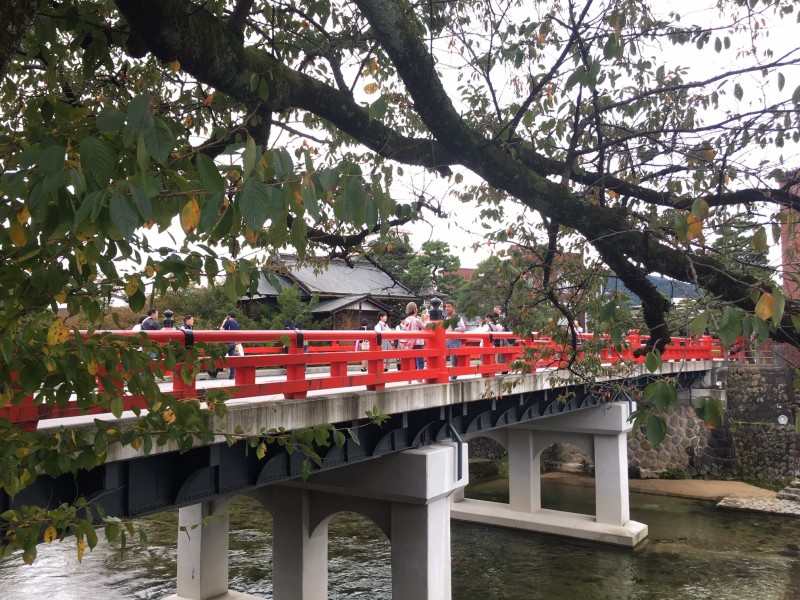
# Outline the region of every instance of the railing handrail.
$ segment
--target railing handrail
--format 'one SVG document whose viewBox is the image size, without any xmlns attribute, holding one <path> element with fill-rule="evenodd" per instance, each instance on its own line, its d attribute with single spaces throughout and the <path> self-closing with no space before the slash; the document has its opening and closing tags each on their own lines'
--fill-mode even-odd
<svg viewBox="0 0 800 600">
<path fill-rule="evenodd" d="M 440 327 L 421 331 L 329 330 L 195 330 L 188 332 L 178 329 L 136 332 L 129 330 L 96 330 L 91 332 L 113 336 L 147 338 L 161 345 L 173 342 L 188 345 L 207 343 L 276 344 L 272 347 L 249 348 L 244 356 L 227 356 L 214 362 L 216 368 L 235 367 L 235 378 L 231 393 L 234 398 L 281 395 L 287 399 L 300 399 L 317 390 L 333 390 L 362 385 L 369 390 L 383 390 L 387 383 L 404 382 L 447 383 L 457 376 L 476 375 L 489 378 L 516 369 L 514 363 L 524 358 L 531 371 L 564 367 L 569 361 L 572 347 L 559 345 L 551 337 L 539 335 L 524 339 L 512 332 L 446 331 Z M 35 429 L 39 420 L 101 412 L 96 408 L 87 412 L 79 410 L 76 402 L 59 405 L 44 405 L 31 394 L 21 405 L 0 407 L 0 416 L 27 429 Z M 720 341 L 706 336 L 698 339 L 674 338 L 661 354 L 663 361 L 712 360 L 725 358 L 725 351 Z M 633 333 L 626 337 L 621 350 L 609 345 L 600 349 L 598 356 L 603 364 L 617 364 L 627 361 L 637 364 L 644 361 L 644 356 L 634 356 L 634 351 L 646 343 L 648 337 Z M 188 372 L 188 377 L 173 376 L 171 393 L 180 398 L 197 397 L 196 378 L 200 370 Z M 256 383 L 256 369 L 279 368 L 286 377 L 279 381 Z M 424 340 L 425 346 L 420 349 L 384 349 L 381 341 Z M 608 335 L 580 334 L 577 360 L 581 360 L 590 341 L 611 342 Z M 148 407 L 145 398 L 124 394 L 124 409 Z M 307 378 L 307 367 L 330 365 L 327 376 Z M 351 350 L 349 344 L 360 340 L 370 341 L 370 349 Z M 348 373 L 348 366 L 353 363 L 367 364 L 366 372 Z M 400 371 L 385 371 L 388 361 L 399 362 Z M 414 365 L 417 358 L 425 360 L 425 368 L 417 370 Z M 327 344 L 313 347 L 311 352 L 307 351 L 306 343 Z M 192 366 L 179 364 L 175 368 L 186 375 L 183 369 Z M 494 345 L 498 340 L 507 340 L 509 345 Z M 461 347 L 452 347 L 454 341 L 462 341 Z M 92 335 L 87 331 L 80 331 L 83 338 Z M 115 373 L 102 373 L 107 377 L 116 377 Z M 743 349 L 736 358 L 744 360 Z M 120 378 L 115 384 L 122 388 L 123 383 Z M 340 342 L 348 344 L 343 351 Z"/>
</svg>

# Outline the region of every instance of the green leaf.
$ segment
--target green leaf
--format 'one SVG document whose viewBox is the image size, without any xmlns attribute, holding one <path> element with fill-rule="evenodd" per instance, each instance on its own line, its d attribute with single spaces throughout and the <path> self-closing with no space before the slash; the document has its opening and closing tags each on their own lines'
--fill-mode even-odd
<svg viewBox="0 0 800 600">
<path fill-rule="evenodd" d="M 665 381 L 657 381 L 650 384 L 644 389 L 643 394 L 644 398 L 651 400 L 659 410 L 664 411 L 668 410 L 674 406 L 677 402 L 677 391 L 674 385 Z"/>
<path fill-rule="evenodd" d="M 782 91 L 785 85 L 785 76 L 781 73 L 779 72 L 777 77 L 778 91 Z"/>
<path fill-rule="evenodd" d="M 704 396 L 694 400 L 695 411 L 698 418 L 704 421 L 707 426 L 714 427 L 720 424 L 722 421 L 724 410 L 722 403 L 718 398 L 711 396 Z"/>
<path fill-rule="evenodd" d="M 665 421 L 662 417 L 651 415 L 646 424 L 646 436 L 649 443 L 654 447 L 658 447 L 666 436 L 667 430 L 667 426 Z"/>
<path fill-rule="evenodd" d="M 213 160 L 208 155 L 200 153 L 195 160 L 196 164 L 197 174 L 201 184 L 208 193 L 223 192 L 225 189 L 225 181 Z"/>
<path fill-rule="evenodd" d="M 79 147 L 81 162 L 81 168 L 91 189 L 98 190 L 105 190 L 115 172 L 116 154 L 104 140 L 92 136 L 83 140 Z"/>
<path fill-rule="evenodd" d="M 154 126 L 143 133 L 145 147 L 150 156 L 162 165 L 166 163 L 173 148 L 175 141 L 169 126 L 160 118 L 154 118 Z"/>
<path fill-rule="evenodd" d="M 111 412 L 115 418 L 121 418 L 124 408 L 123 398 L 118 395 L 111 399 L 110 408 Z"/>
<path fill-rule="evenodd" d="M 355 429 L 348 429 L 350 428 L 346 429 L 347 433 L 353 441 L 355 443 L 360 446 L 360 441 L 358 437 L 357 433 Z"/>
<path fill-rule="evenodd" d="M 645 366 L 649 372 L 653 373 L 658 370 L 661 366 L 662 362 L 660 354 L 656 351 L 651 351 L 647 353 L 645 361 Z"/>
<path fill-rule="evenodd" d="M 697 198 L 693 203 L 692 210 L 692 214 L 698 219 L 704 219 L 708 216 L 709 208 L 707 201 L 701 198 Z"/>
<path fill-rule="evenodd" d="M 132 238 L 138 224 L 138 214 L 130 198 L 124 193 L 119 190 L 115 190 L 111 196 L 109 209 L 111 221 L 113 225 L 123 239 L 128 240 Z"/>
<path fill-rule="evenodd" d="M 268 212 L 268 203 L 267 190 L 264 184 L 252 177 L 246 181 L 241 191 L 237 196 L 237 202 L 245 225 L 251 230 L 255 232 L 259 231 L 266 221 Z"/>
<path fill-rule="evenodd" d="M 254 139 L 252 136 L 248 136 L 243 157 L 243 171 L 242 176 L 246 182 L 251 173 L 258 157 L 257 147 Z"/>
<path fill-rule="evenodd" d="M 131 195 L 133 202 L 144 221 L 149 221 L 153 218 L 152 205 L 150 199 L 144 189 L 135 183 L 131 182 L 129 186 L 131 191 Z"/>
<path fill-rule="evenodd" d="M 119 131 L 125 123 L 127 116 L 125 113 L 120 111 L 107 109 L 100 112 L 96 119 L 96 125 L 99 131 L 106 133 Z"/>
<path fill-rule="evenodd" d="M 308 214 L 317 222 L 320 218 L 320 211 L 317 197 L 311 184 L 302 184 L 302 200 Z"/>
<path fill-rule="evenodd" d="M 51 146 L 44 150 L 40 157 L 38 162 L 40 171 L 44 175 L 51 175 L 61 171 L 65 161 L 65 157 L 66 149 L 62 146 Z"/>
<path fill-rule="evenodd" d="M 128 105 L 128 122 L 135 131 L 140 134 L 144 134 L 149 132 L 153 129 L 154 125 L 153 117 L 150 113 L 150 108 L 151 94 L 143 94 L 132 99 Z"/>
<path fill-rule="evenodd" d="M 757 252 L 761 252 L 767 250 L 768 246 L 768 242 L 766 229 L 763 227 L 758 227 L 755 232 L 751 240 L 751 244 L 753 248 Z"/>
<path fill-rule="evenodd" d="M 290 239 L 297 252 L 300 259 L 304 259 L 307 245 L 307 226 L 305 220 L 299 217 L 295 217 L 292 223 L 290 237 Z"/>
<path fill-rule="evenodd" d="M 742 321 L 741 314 L 732 307 L 728 306 L 724 310 L 719 322 L 719 334 L 721 342 L 727 347 L 733 344 L 742 331 Z"/>
<path fill-rule="evenodd" d="M 691 335 L 699 337 L 703 335 L 707 326 L 708 321 L 710 314 L 707 310 L 696 315 L 690 322 L 689 327 L 689 331 Z"/>
<path fill-rule="evenodd" d="M 370 119 L 378 120 L 383 119 L 387 111 L 389 103 L 389 95 L 382 94 L 375 102 L 370 105 L 368 111 Z"/>
<path fill-rule="evenodd" d="M 783 318 L 785 310 L 785 297 L 782 286 L 774 285 L 772 290 L 773 302 L 773 309 L 772 320 L 773 326 L 777 328 L 780 324 Z"/>
<path fill-rule="evenodd" d="M 798 86 L 794 91 L 792 97 L 792 102 L 796 105 L 800 106 L 800 86 Z"/>
</svg>

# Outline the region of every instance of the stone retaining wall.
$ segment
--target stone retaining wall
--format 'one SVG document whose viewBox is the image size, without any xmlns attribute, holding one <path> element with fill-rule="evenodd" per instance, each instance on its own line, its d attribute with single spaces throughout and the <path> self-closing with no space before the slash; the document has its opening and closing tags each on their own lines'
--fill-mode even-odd
<svg viewBox="0 0 800 600">
<path fill-rule="evenodd" d="M 793 425 L 784 426 L 772 424 L 734 423 L 732 429 L 737 455 L 740 478 L 754 482 L 764 482 L 783 485 L 789 480 L 795 477 L 800 461 L 800 438 Z"/>
</svg>

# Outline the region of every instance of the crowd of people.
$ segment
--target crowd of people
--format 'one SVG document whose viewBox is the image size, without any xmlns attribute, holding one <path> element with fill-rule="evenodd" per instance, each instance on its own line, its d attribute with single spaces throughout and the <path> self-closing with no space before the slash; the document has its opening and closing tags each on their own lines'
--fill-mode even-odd
<svg viewBox="0 0 800 600">
<path fill-rule="evenodd" d="M 405 308 L 405 315 L 395 327 L 395 331 L 418 332 L 427 329 L 431 320 L 431 314 L 427 309 L 420 310 L 416 302 L 409 302 Z M 436 311 L 435 317 L 446 324 L 446 331 L 461 333 L 468 331 L 466 321 L 458 312 L 455 301 L 449 300 L 444 303 L 444 311 Z M 481 318 L 478 326 L 472 330 L 478 333 L 511 331 L 504 325 L 501 307 L 496 305 L 493 311 L 487 313 Z M 171 320 L 160 323 L 158 309 L 150 308 L 133 327 L 132 331 L 153 331 L 172 326 Z M 385 352 L 396 348 L 400 350 L 422 349 L 426 346 L 424 338 L 411 335 L 396 342 L 381 337 L 381 347 Z M 360 330 L 382 333 L 392 330 L 389 320 L 389 314 L 385 311 L 379 311 L 374 327 L 367 319 L 361 321 Z M 236 331 L 241 329 L 234 310 L 230 310 L 219 327 L 219 330 Z M 187 313 L 178 329 L 185 330 L 193 330 L 195 325 L 195 317 Z M 242 345 L 234 342 L 228 342 L 228 356 L 244 355 Z M 446 345 L 449 350 L 463 347 L 463 340 L 456 337 L 448 337 Z M 302 330 L 302 324 L 286 317 L 284 324 L 285 330 Z M 364 339 L 355 343 L 355 351 L 370 351 L 370 340 Z M 393 364 L 400 370 L 400 361 L 388 357 L 384 362 L 384 370 L 388 371 Z M 414 369 L 420 370 L 425 368 L 425 358 L 415 357 Z M 205 372 L 212 378 L 216 378 L 222 370 L 215 368 Z M 456 364 L 454 354 L 448 353 L 448 362 L 451 366 Z M 228 378 L 235 379 L 235 368 L 230 366 Z M 367 360 L 361 362 L 361 371 L 367 371 Z M 494 345 L 501 345 L 504 341 L 496 340 Z M 154 360 L 158 354 L 152 354 Z"/>
</svg>

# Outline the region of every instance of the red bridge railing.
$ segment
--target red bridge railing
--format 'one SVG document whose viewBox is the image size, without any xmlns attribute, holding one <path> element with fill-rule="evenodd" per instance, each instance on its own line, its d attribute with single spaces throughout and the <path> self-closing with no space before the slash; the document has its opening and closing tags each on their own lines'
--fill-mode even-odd
<svg viewBox="0 0 800 600">
<path fill-rule="evenodd" d="M 305 399 L 309 392 L 357 387 L 380 391 L 392 382 L 445 384 L 460 376 L 494 377 L 498 374 L 520 370 L 523 361 L 531 372 L 567 366 L 571 350 L 544 336 L 521 339 L 512 333 L 448 332 L 438 328 L 416 332 L 387 331 L 381 334 L 374 331 L 288 330 L 256 331 L 193 331 L 191 338 L 180 330 L 147 331 L 148 338 L 160 344 L 245 343 L 245 356 L 227 356 L 214 362 L 217 369 L 235 368 L 235 378 L 227 390 L 233 398 L 276 396 L 288 399 Z M 98 407 L 83 409 L 74 401 L 56 405 L 37 402 L 35 393 L 19 404 L 0 407 L 0 417 L 26 430 L 34 430 L 40 420 L 109 412 Z M 577 360 L 584 358 L 583 347 L 600 347 L 598 357 L 603 364 L 617 365 L 622 362 L 641 363 L 645 357 L 634 357 L 634 351 L 644 346 L 648 338 L 635 334 L 628 335 L 621 350 L 615 349 L 607 337 L 596 338 L 591 334 L 581 334 Z M 724 359 L 724 349 L 720 341 L 707 336 L 699 339 L 675 338 L 662 354 L 662 361 L 679 361 Z M 189 377 L 173 376 L 171 393 L 179 398 L 201 397 L 205 391 L 196 387 L 198 371 L 189 371 Z M 122 392 L 123 409 L 147 408 L 148 404 L 144 398 L 124 393 L 123 381 L 113 380 Z M 424 340 L 422 349 L 383 349 L 383 342 L 397 343 L 398 347 L 413 340 Z M 369 341 L 369 349 L 356 351 L 354 347 L 357 340 Z M 132 331 L 105 331 L 116 336 L 142 335 Z M 256 370 L 273 376 L 257 382 Z M 416 358 L 424 359 L 424 369 L 415 369 Z M 727 359 L 743 360 L 741 352 Z M 366 364 L 366 371 L 357 370 L 360 364 Z M 179 363 L 174 371 L 181 371 L 185 366 Z M 462 346 L 453 349 L 453 342 Z"/>
</svg>

